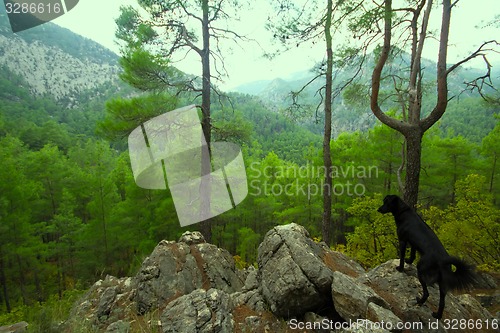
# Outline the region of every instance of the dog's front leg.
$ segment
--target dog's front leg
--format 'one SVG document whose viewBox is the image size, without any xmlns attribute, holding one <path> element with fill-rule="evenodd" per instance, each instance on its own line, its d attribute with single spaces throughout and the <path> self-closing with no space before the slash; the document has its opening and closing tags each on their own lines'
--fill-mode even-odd
<svg viewBox="0 0 500 333">
<path fill-rule="evenodd" d="M 410 256 L 409 258 L 405 260 L 405 262 L 411 265 L 414 261 L 416 257 L 416 249 L 413 245 L 409 244 L 411 245 L 411 249 Z"/>
<path fill-rule="evenodd" d="M 400 240 L 399 242 L 400 262 L 399 266 L 395 268 L 399 271 L 402 272 L 404 271 L 404 261 L 406 252 L 407 242 L 405 241 Z"/>
</svg>

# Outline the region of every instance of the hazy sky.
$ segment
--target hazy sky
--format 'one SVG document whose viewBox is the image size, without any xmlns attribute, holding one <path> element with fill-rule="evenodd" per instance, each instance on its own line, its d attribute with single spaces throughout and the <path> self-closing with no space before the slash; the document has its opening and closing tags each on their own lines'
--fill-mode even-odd
<svg viewBox="0 0 500 333">
<path fill-rule="evenodd" d="M 262 49 L 254 43 L 242 44 L 245 50 L 235 47 L 233 51 L 225 54 L 226 65 L 230 76 L 225 83 L 219 85 L 226 90 L 245 82 L 263 79 L 272 79 L 278 77 L 285 77 L 289 74 L 311 68 L 315 63 L 323 58 L 324 46 L 304 47 L 284 53 L 272 61 L 267 60 L 262 57 Z M 500 29 L 487 28 L 477 29 L 483 23 L 492 20 L 494 16 L 500 14 L 500 0 L 461 0 L 452 15 L 449 55 L 449 61 L 455 61 L 465 56 L 483 41 L 500 38 Z M 79 34 L 92 39 L 117 52 L 118 48 L 113 40 L 116 27 L 114 20 L 119 14 L 119 6 L 124 5 L 130 5 L 137 6 L 137 0 L 80 0 L 78 6 L 53 22 Z M 256 40 L 264 46 L 269 44 L 270 37 L 263 28 L 268 15 L 269 9 L 267 4 L 271 0 L 253 0 L 253 6 L 242 16 L 241 26 L 237 30 Z M 190 73 L 200 75 L 200 66 L 188 60 L 175 65 L 180 69 Z M 427 51 L 424 55 L 435 60 L 437 53 L 437 48 Z M 437 42 L 429 41 L 428 48 L 437 47 Z M 435 10 L 434 15 L 439 20 L 440 10 Z"/>
</svg>

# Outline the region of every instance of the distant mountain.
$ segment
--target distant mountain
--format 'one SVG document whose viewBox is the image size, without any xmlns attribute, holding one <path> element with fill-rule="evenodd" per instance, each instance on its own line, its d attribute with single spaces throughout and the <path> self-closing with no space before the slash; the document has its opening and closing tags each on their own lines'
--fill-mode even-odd
<svg viewBox="0 0 500 333">
<path fill-rule="evenodd" d="M 301 71 L 289 74 L 287 77 L 278 77 L 272 80 L 259 80 L 245 83 L 235 88 L 234 91 L 247 94 L 259 96 L 266 100 L 279 96 L 284 97 L 288 96 L 291 90 L 296 91 L 300 89 L 316 75 L 312 69 L 308 71 Z M 486 69 L 471 68 L 466 66 L 456 69 L 449 77 L 449 89 L 451 93 L 460 92 L 464 87 L 464 81 L 469 81 L 484 74 Z M 424 78 L 428 83 L 436 79 L 436 64 L 433 60 L 422 59 L 422 67 L 424 71 Z M 368 82 L 371 77 L 371 71 L 374 65 L 373 56 L 369 55 L 360 76 L 360 82 Z M 408 54 L 404 53 L 391 66 L 398 67 L 403 71 L 410 66 L 410 59 Z M 351 68 L 346 70 L 340 70 L 336 75 L 334 83 L 343 82 L 352 72 Z M 317 84 L 312 84 L 310 88 L 306 90 L 304 94 L 305 98 L 310 97 L 307 92 L 316 93 L 316 90 L 324 84 L 320 79 Z M 492 65 L 493 71 L 493 77 L 500 78 L 500 63 Z"/>
<path fill-rule="evenodd" d="M 22 78 L 34 96 L 50 96 L 60 104 L 73 108 L 82 102 L 82 97 L 86 95 L 87 99 L 99 97 L 110 90 L 119 90 L 121 85 L 118 75 L 120 69 L 117 62 L 119 58 L 116 54 L 95 42 L 49 22 L 37 27 L 16 34 L 12 33 L 4 7 L 0 5 L 0 66 Z"/>
<path fill-rule="evenodd" d="M 37 27 L 16 34 L 12 33 L 4 7 L 0 5 L 0 85 L 3 89 L 0 93 L 0 103 L 13 102 L 24 99 L 32 108 L 46 113 L 46 117 L 62 123 L 69 123 L 80 126 L 84 123 L 85 133 L 92 133 L 97 120 L 103 117 L 106 101 L 115 96 L 128 96 L 135 91 L 119 80 L 120 68 L 118 64 L 119 57 L 115 53 L 95 42 L 49 22 Z M 324 83 L 320 79 L 304 89 L 297 101 L 296 109 L 289 109 L 292 102 L 290 91 L 297 91 L 315 75 L 312 71 L 302 71 L 272 80 L 261 80 L 247 83 L 235 88 L 237 92 L 259 97 L 266 111 L 283 114 L 314 134 L 323 134 L 323 114 L 320 105 L 321 95 L 318 91 Z M 365 93 L 366 98 L 359 98 L 359 105 L 351 105 L 340 95 L 334 100 L 333 117 L 333 133 L 334 137 L 345 131 L 365 130 L 377 123 L 367 104 L 369 89 Z M 449 85 L 450 95 L 458 95 L 464 88 L 463 82 L 484 74 L 484 70 L 462 68 L 450 75 Z M 429 81 L 426 89 L 433 93 L 436 68 L 435 62 L 424 60 L 425 76 Z M 373 65 L 373 57 L 369 58 L 357 82 L 363 84 L 369 82 Z M 345 81 L 351 74 L 353 70 L 343 70 L 336 74 L 336 83 Z M 402 70 L 409 65 L 409 58 L 403 54 L 397 66 Z M 425 99 L 425 111 L 434 102 L 432 93 Z M 27 101 L 26 95 L 39 99 L 47 99 L 43 102 Z M 482 112 L 470 113 L 464 112 L 467 117 L 480 117 Z M 40 117 L 31 120 L 41 126 L 45 117 Z M 54 107 L 37 107 L 44 104 L 55 103 Z M 470 93 L 460 94 L 460 99 L 468 98 Z M 12 108 L 5 107 L 3 112 L 14 112 Z M 18 116 L 26 114 L 17 109 Z M 482 132 L 488 130 L 482 126 Z M 57 105 L 61 110 L 54 110 Z"/>
<path fill-rule="evenodd" d="M 289 110 L 292 103 L 292 91 L 296 92 L 302 89 L 315 75 L 312 70 L 294 73 L 285 78 L 277 78 L 273 80 L 263 80 L 246 83 L 236 88 L 237 92 L 258 96 L 268 108 L 277 112 L 295 112 L 299 110 Z M 363 130 L 369 128 L 377 121 L 369 109 L 369 84 L 374 63 L 374 56 L 369 55 L 356 83 L 366 86 L 365 97 L 360 99 L 355 105 L 347 104 L 342 94 L 335 98 L 333 108 L 333 133 L 334 137 L 345 131 Z M 301 124 L 319 135 L 323 131 L 322 118 L 322 107 L 317 108 L 321 101 L 320 89 L 324 84 L 324 80 L 318 79 L 302 91 L 296 102 L 302 109 Z M 464 83 L 472 80 L 485 74 L 486 69 L 482 69 L 466 67 L 460 67 L 449 75 L 448 84 L 449 96 L 459 96 L 461 100 L 478 96 L 477 92 L 467 91 Z M 429 112 L 435 101 L 436 62 L 423 58 L 422 65 L 424 72 L 425 89 L 428 93 L 428 97 L 424 98 L 423 113 Z M 408 54 L 404 53 L 388 65 L 400 74 L 406 72 L 410 65 L 410 58 Z M 335 75 L 334 82 L 334 88 L 347 81 L 354 69 L 338 70 Z M 500 64 L 493 67 L 492 77 L 498 81 L 500 73 Z M 385 109 L 399 106 L 395 100 L 387 99 Z M 386 84 L 388 89 L 392 89 L 392 81 Z M 444 120 L 449 116 L 445 114 Z"/>
<path fill-rule="evenodd" d="M 257 80 L 259 81 L 255 81 L 243 84 L 238 86 L 233 89 L 232 90 L 239 93 L 253 95 L 257 96 L 260 95 L 269 84 L 272 80 Z"/>
</svg>

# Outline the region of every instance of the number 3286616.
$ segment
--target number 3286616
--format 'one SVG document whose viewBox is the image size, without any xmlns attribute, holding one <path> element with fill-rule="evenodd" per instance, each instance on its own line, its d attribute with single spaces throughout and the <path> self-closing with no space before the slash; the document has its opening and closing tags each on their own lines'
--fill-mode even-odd
<svg viewBox="0 0 500 333">
<path fill-rule="evenodd" d="M 47 4 L 41 3 L 5 3 L 7 14 L 41 14 L 46 13 L 50 14 L 53 13 L 57 14 L 62 12 L 63 10 L 60 3 Z"/>
</svg>

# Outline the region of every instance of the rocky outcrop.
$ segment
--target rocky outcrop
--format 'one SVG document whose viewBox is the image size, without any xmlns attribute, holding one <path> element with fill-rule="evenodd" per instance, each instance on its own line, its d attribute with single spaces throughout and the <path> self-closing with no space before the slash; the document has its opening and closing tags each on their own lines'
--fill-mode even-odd
<svg viewBox="0 0 500 333">
<path fill-rule="evenodd" d="M 240 291 L 244 284 L 243 276 L 237 272 L 232 256 L 225 250 L 218 248 L 214 245 L 206 243 L 202 236 L 199 232 L 184 234 L 178 242 L 161 241 L 149 257 L 145 259 L 136 277 L 137 285 L 136 301 L 138 314 L 142 315 L 155 307 L 161 306 L 201 288 L 206 290 L 213 288 L 229 293 Z"/>
<path fill-rule="evenodd" d="M 23 321 L 15 324 L 4 326 L 0 326 L 0 333 L 16 333 L 27 332 L 29 324 Z"/>
<path fill-rule="evenodd" d="M 369 305 L 374 304 L 389 309 L 389 305 L 371 288 L 365 284 L 359 283 L 353 278 L 340 272 L 334 272 L 333 274 L 334 278 L 331 285 L 332 291 L 332 296 L 336 311 L 338 312 L 341 317 L 347 320 L 356 321 L 359 319 L 366 318 Z"/>
<path fill-rule="evenodd" d="M 64 326 L 65 332 L 74 332 L 84 324 L 96 332 L 190 332 L 292 332 L 298 330 L 308 332 L 447 332 L 445 319 L 495 322 L 492 316 L 473 296 L 448 294 L 443 321 L 437 321 L 431 315 L 438 302 L 438 289 L 430 287 L 430 298 L 424 306 L 417 306 L 415 299 L 421 291 L 414 266 L 409 266 L 404 274 L 396 270 L 397 260 L 391 260 L 367 272 L 357 263 L 341 253 L 332 251 L 324 244 L 314 242 L 304 228 L 296 224 L 274 227 L 265 236 L 258 250 L 258 268 L 236 269 L 232 258 L 228 252 L 206 242 L 198 232 L 187 232 L 177 242 L 162 241 L 144 261 L 136 277 L 121 279 L 110 277 L 96 283 L 82 300 L 76 304 L 71 317 Z M 468 327 L 465 331 L 478 331 Z"/>
<path fill-rule="evenodd" d="M 233 331 L 234 322 L 232 312 L 233 308 L 230 295 L 223 291 L 215 289 L 203 290 L 205 289 L 197 289 L 189 294 L 182 296 L 168 304 L 163 313 L 161 318 L 162 330 L 165 333 L 190 332 L 215 332 L 228 333 Z"/>
<path fill-rule="evenodd" d="M 268 232 L 258 249 L 258 264 L 259 270 L 258 279 L 260 283 L 260 291 L 273 313 L 286 318 L 303 314 L 308 311 L 326 307 L 331 303 L 331 287 L 333 275 L 333 270 L 326 265 L 325 258 L 329 249 L 314 242 L 304 228 L 296 224 L 291 224 L 277 227 Z M 352 262 L 350 269 L 358 274 L 364 271 L 359 264 Z"/>
</svg>

